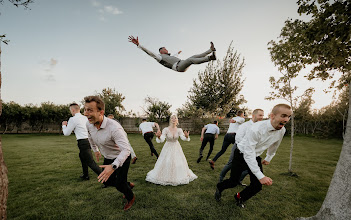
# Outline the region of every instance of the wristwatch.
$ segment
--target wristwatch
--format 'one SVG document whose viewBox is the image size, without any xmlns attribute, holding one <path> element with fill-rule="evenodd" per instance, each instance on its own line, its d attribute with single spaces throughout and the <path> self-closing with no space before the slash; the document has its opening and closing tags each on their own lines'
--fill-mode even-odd
<svg viewBox="0 0 351 220">
<path fill-rule="evenodd" d="M 111 164 L 113 169 L 116 170 L 118 168 L 115 164 Z"/>
</svg>

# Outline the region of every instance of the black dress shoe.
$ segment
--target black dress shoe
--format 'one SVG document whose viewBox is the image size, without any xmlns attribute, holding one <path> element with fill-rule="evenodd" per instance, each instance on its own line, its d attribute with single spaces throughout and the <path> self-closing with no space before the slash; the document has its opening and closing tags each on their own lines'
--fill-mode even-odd
<svg viewBox="0 0 351 220">
<path fill-rule="evenodd" d="M 203 157 L 202 155 L 197 159 L 197 163 L 199 163 Z"/>
<path fill-rule="evenodd" d="M 241 196 L 239 199 L 238 194 L 238 192 L 234 197 L 236 201 L 236 205 L 241 208 L 245 208 L 245 206 L 241 198 Z"/>
<path fill-rule="evenodd" d="M 80 179 L 85 180 L 89 180 L 90 179 L 89 176 L 85 175 L 81 175 L 80 178 Z"/>
<path fill-rule="evenodd" d="M 216 201 L 219 202 L 221 199 L 221 193 L 219 189 L 217 188 L 219 187 L 216 187 L 216 191 L 214 196 L 215 196 Z"/>
<path fill-rule="evenodd" d="M 211 56 L 209 56 L 209 60 L 216 60 L 217 59 L 216 56 L 215 51 L 214 53 L 213 51 Z"/>
</svg>

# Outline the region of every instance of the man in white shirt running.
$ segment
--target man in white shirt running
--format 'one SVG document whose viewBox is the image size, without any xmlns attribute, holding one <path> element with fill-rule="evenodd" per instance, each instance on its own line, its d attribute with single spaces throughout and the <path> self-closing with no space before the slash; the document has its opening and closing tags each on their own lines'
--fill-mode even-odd
<svg viewBox="0 0 351 220">
<path fill-rule="evenodd" d="M 230 178 L 223 181 L 217 184 L 215 195 L 215 200 L 220 201 L 222 193 L 225 189 L 232 188 L 238 185 L 241 174 L 245 170 L 249 170 L 250 180 L 250 185 L 234 196 L 237 206 L 244 208 L 244 202 L 252 197 L 262 190 L 262 185 L 270 186 L 273 182 L 271 178 L 267 177 L 263 173 L 262 165 L 268 165 L 274 156 L 282 140 L 286 130 L 284 126 L 289 121 L 292 114 L 291 106 L 284 104 L 277 104 L 273 109 L 269 120 L 258 122 L 252 125 L 250 130 L 245 135 L 243 140 L 239 142 L 236 149 L 235 149 Z M 260 156 L 266 149 L 267 151 L 266 157 L 262 162 Z"/>
<path fill-rule="evenodd" d="M 236 117 L 233 117 L 230 121 L 228 130 L 224 138 L 221 150 L 217 153 L 213 159 L 209 161 L 210 165 L 211 168 L 214 169 L 214 166 L 217 159 L 224 154 L 230 144 L 234 144 L 235 143 L 236 133 L 239 128 L 239 126 L 245 122 L 245 118 L 244 113 L 243 111 L 239 110 Z"/>
<path fill-rule="evenodd" d="M 232 148 L 230 156 L 228 162 L 223 168 L 220 174 L 219 181 L 220 182 L 222 182 L 226 174 L 232 167 L 232 163 L 234 156 L 234 152 L 237 147 L 237 144 L 242 140 L 249 129 L 250 129 L 253 124 L 259 121 L 262 121 L 264 116 L 264 111 L 261 109 L 255 109 L 252 114 L 252 119 L 242 124 L 239 128 L 236 133 L 235 139 L 235 143 Z M 246 169 L 242 174 L 239 181 L 241 185 L 243 185 L 241 182 L 249 172 Z"/>
<path fill-rule="evenodd" d="M 210 143 L 210 147 L 206 160 L 209 158 L 213 150 L 214 143 L 216 139 L 217 139 L 220 132 L 217 121 L 215 121 L 211 124 L 208 124 L 206 125 L 202 128 L 201 137 L 200 139 L 202 142 L 199 152 L 199 158 L 197 159 L 197 163 L 199 163 L 203 157 L 203 151 L 208 142 Z"/>
<path fill-rule="evenodd" d="M 91 151 L 91 147 L 88 138 L 88 133 L 86 125 L 88 119 L 80 113 L 80 108 L 78 104 L 72 103 L 69 107 L 70 111 L 72 115 L 68 121 L 63 121 L 62 124 L 63 135 L 68 136 L 74 131 L 76 137 L 79 150 L 79 157 L 82 165 L 83 173 L 80 178 L 84 180 L 89 180 L 88 166 L 98 175 L 101 173 L 101 169 L 96 163 L 93 158 Z"/>
<path fill-rule="evenodd" d="M 209 44 L 211 44 L 210 49 L 203 53 L 190 57 L 185 60 L 182 60 L 177 57 L 178 55 L 181 51 L 178 52 L 178 54 L 174 55 L 169 54 L 167 49 L 165 47 L 161 47 L 159 50 L 160 54 L 156 54 L 150 51 L 144 47 L 140 45 L 138 38 L 139 37 L 135 38 L 133 36 L 129 36 L 129 42 L 131 42 L 136 45 L 146 53 L 155 59 L 161 64 L 166 67 L 178 72 L 184 72 L 193 64 L 199 64 L 207 62 L 214 60 L 216 60 L 215 50 L 216 52 L 216 50 L 212 42 Z M 212 53 L 212 55 L 208 56 L 210 53 Z"/>
<path fill-rule="evenodd" d="M 155 155 L 158 159 L 159 155 L 155 149 L 153 144 L 152 141 L 152 140 L 154 136 L 153 128 L 155 127 L 157 128 L 157 132 L 159 133 L 161 132 L 158 123 L 154 122 L 147 122 L 146 119 L 142 119 L 142 123 L 139 126 L 139 132 L 140 130 L 145 140 L 149 146 L 150 147 L 151 155 L 152 157 L 155 153 Z"/>
</svg>

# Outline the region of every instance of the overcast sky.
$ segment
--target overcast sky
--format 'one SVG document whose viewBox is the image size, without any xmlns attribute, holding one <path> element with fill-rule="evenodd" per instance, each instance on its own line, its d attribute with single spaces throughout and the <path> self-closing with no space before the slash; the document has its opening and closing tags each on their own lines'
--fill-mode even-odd
<svg viewBox="0 0 351 220">
<path fill-rule="evenodd" d="M 34 0 L 33 4 L 29 5 L 30 9 L 17 8 L 6 1 L 0 7 L 0 34 L 5 34 L 10 41 L 9 45 L 2 44 L 2 98 L 4 102 L 14 101 L 20 104 L 39 104 L 48 101 L 58 104 L 80 103 L 84 96 L 91 95 L 107 87 L 114 88 L 125 96 L 123 103 L 127 111 L 142 112 L 145 96 L 151 96 L 171 104 L 173 112 L 186 102 L 189 89 L 191 88 L 193 79 L 197 78 L 198 72 L 205 69 L 206 64 L 193 65 L 183 74 L 164 67 L 128 41 L 128 35 L 139 36 L 140 43 L 151 50 L 157 52 L 159 47 L 164 46 L 172 53 L 182 50 L 180 57 L 184 59 L 195 54 L 203 52 L 208 49 L 212 40 L 217 48 L 217 57 L 222 60 L 231 41 L 234 47 L 245 61 L 246 65 L 243 71 L 245 82 L 241 93 L 248 102 L 244 104 L 251 109 L 262 108 L 268 113 L 273 105 L 284 101 L 270 101 L 264 100 L 271 90 L 268 80 L 270 76 L 279 76 L 279 72 L 270 59 L 267 43 L 277 38 L 287 18 L 298 18 L 296 0 L 217 0 L 179 0 L 175 1 L 157 0 L 59 0 Z M 329 104 L 331 95 L 323 92 L 329 84 L 316 81 L 309 82 L 302 77 L 294 82 L 299 88 L 298 95 L 311 86 L 316 89 L 314 107 L 319 108 Z"/>
</svg>

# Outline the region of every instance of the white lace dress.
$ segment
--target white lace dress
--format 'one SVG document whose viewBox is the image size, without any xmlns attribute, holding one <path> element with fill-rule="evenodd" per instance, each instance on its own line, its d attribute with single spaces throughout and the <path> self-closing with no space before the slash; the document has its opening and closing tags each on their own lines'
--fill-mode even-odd
<svg viewBox="0 0 351 220">
<path fill-rule="evenodd" d="M 165 139 L 167 140 L 163 147 L 158 159 L 153 169 L 147 173 L 146 180 L 152 183 L 163 185 L 169 185 L 176 186 L 178 185 L 187 184 L 198 177 L 189 169 L 187 161 L 183 152 L 180 144 L 178 140 L 179 136 L 183 141 L 190 141 L 190 137 L 186 138 L 181 128 L 178 128 L 176 133 L 173 135 L 167 127 L 163 129 L 160 139 L 156 138 L 156 142 L 159 143 L 163 142 Z"/>
</svg>

